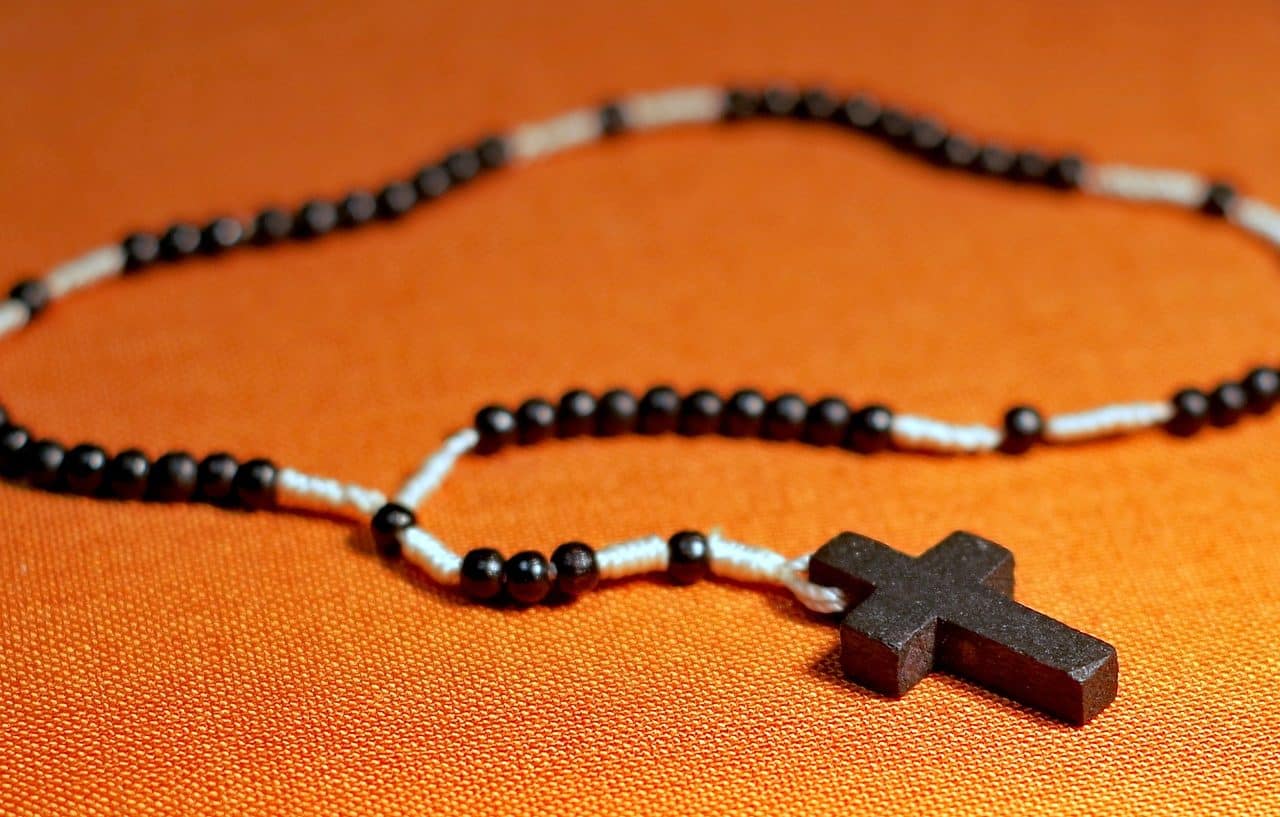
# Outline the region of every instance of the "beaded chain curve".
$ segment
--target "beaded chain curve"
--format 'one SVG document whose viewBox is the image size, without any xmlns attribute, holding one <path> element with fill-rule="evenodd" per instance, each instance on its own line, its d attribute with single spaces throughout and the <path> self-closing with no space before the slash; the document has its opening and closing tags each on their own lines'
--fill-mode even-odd
<svg viewBox="0 0 1280 817">
<path fill-rule="evenodd" d="M 597 581 L 662 570 L 681 585 L 711 575 L 786 588 L 811 610 L 836 613 L 848 606 L 843 591 L 807 581 L 809 555 L 793 558 L 726 538 L 718 532 L 681 531 L 666 539 L 650 535 L 596 549 L 576 540 L 558 546 L 549 558 L 530 550 L 506 558 L 492 548 L 475 548 L 461 556 L 417 524 L 415 513 L 466 453 L 492 454 L 509 445 L 586 435 L 646 434 L 720 435 L 843 447 L 865 455 L 888 449 L 943 453 L 1024 452 L 1037 443 L 1075 443 L 1161 426 L 1174 435 L 1189 436 L 1209 424 L 1229 427 L 1249 413 L 1264 414 L 1280 400 L 1280 370 L 1262 365 L 1211 390 L 1183 388 L 1168 399 L 1119 403 L 1046 417 L 1030 406 L 1013 406 L 999 425 L 959 424 L 870 404 L 856 409 L 836 396 L 809 402 L 793 392 L 771 398 L 747 388 L 726 399 L 704 388 L 683 396 L 665 385 L 652 388 L 640 398 L 621 388 L 596 396 L 580 389 L 567 392 L 556 403 L 534 397 L 513 411 L 493 404 L 477 412 L 473 425 L 448 437 L 391 499 L 375 489 L 294 470 L 260 458 L 242 462 L 222 451 L 197 460 L 185 451 L 168 452 L 153 460 L 134 447 L 112 455 L 90 442 L 70 447 L 33 435 L 0 407 L 0 476 L 41 489 L 125 500 L 200 501 L 249 509 L 316 507 L 352 511 L 369 518 L 377 551 L 387 558 L 405 557 L 441 584 L 456 584 L 474 600 L 508 599 L 525 606 L 551 596 L 574 597 L 595 588 Z M 0 304 L 0 338 L 26 326 L 56 300 L 103 280 L 198 255 L 217 255 L 236 248 L 314 239 L 378 219 L 394 219 L 488 172 L 621 134 L 677 125 L 770 118 L 825 124 L 877 139 L 943 169 L 1024 184 L 1126 200 L 1170 204 L 1220 218 L 1280 248 L 1280 209 L 1237 193 L 1232 185 L 1184 171 L 1089 163 L 1072 153 L 1054 156 L 979 142 L 926 117 L 883 105 L 868 95 L 837 97 L 822 89 L 692 87 L 642 93 L 486 137 L 375 191 L 356 190 L 335 201 L 311 199 L 292 211 L 268 206 L 246 221 L 224 215 L 202 225 L 177 222 L 161 233 L 139 232 L 53 268 L 42 277 L 19 281 Z"/>
</svg>

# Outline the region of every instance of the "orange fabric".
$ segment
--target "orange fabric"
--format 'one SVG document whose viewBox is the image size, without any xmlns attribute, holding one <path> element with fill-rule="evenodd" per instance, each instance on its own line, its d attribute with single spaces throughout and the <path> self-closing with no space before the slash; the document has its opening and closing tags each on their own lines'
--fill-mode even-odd
<svg viewBox="0 0 1280 817">
<path fill-rule="evenodd" d="M 464 462 L 423 521 L 457 547 L 538 548 L 710 525 L 799 555 L 849 527 L 918 553 L 955 527 L 979 531 L 1016 551 L 1020 599 L 1117 645 L 1122 660 L 1119 700 L 1086 729 L 1062 727 L 955 680 L 932 676 L 900 703 L 869 696 L 839 676 L 836 629 L 777 595 L 714 582 L 678 589 L 643 579 L 608 588 L 569 607 L 505 613 L 471 605 L 367 554 L 362 534 L 334 519 L 103 503 L 0 486 L 0 812 L 7 814 L 981 814 L 1280 813 L 1278 417 L 1274 416 L 1183 442 L 1159 434 L 1008 459 L 874 456 L 713 439 L 579 441 Z M 121 447 L 227 449 L 389 489 L 480 404 L 584 385 L 799 388 L 961 419 L 991 419 L 1015 399 L 1056 411 L 1165 394 L 1275 359 L 1280 317 L 1276 254 L 1213 220 L 948 176 L 836 131 L 763 123 L 733 129 L 695 128 L 625 139 L 491 178 L 399 223 L 315 244 L 203 261 L 104 286 L 58 306 L 0 353 L 3 400 L 45 434 Z M 867 88 L 985 136 L 1109 158 L 1222 172 L 1280 201 L 1276 75 L 1280 21 L 1268 3 L 921 4 L 908 13 L 836 2 L 809 4 L 487 2 L 459 8 L 374 0 L 360 4 L 8 4 L 0 24 L 4 167 L 0 239 L 12 278 L 137 227 L 372 184 L 475 134 L 635 89 L 771 75 Z"/>
</svg>

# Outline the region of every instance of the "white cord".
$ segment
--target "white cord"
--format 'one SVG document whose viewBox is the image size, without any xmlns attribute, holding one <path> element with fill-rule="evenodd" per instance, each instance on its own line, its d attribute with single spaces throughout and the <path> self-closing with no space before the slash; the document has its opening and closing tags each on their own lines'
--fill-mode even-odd
<svg viewBox="0 0 1280 817">
<path fill-rule="evenodd" d="M 465 428 L 449 436 L 444 442 L 441 448 L 426 458 L 418 470 L 405 483 L 396 495 L 396 503 L 415 511 L 424 500 L 437 490 L 452 470 L 459 458 L 475 448 L 480 437 L 474 428 Z"/>
</svg>

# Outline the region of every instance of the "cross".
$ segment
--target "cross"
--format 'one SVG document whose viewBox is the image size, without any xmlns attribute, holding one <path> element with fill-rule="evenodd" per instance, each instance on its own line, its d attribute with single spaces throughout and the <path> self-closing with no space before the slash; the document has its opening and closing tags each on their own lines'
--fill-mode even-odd
<svg viewBox="0 0 1280 817">
<path fill-rule="evenodd" d="M 809 571 L 812 582 L 844 589 L 852 604 L 841 625 L 841 660 L 846 673 L 857 682 L 887 696 L 901 697 L 933 669 L 950 672 L 1076 725 L 1084 724 L 1109 704 L 1117 693 L 1118 664 L 1114 647 L 1012 600 L 1014 555 L 1006 548 L 970 533 L 954 532 L 916 559 L 871 538 L 846 532 L 832 539 L 810 558 Z"/>
</svg>

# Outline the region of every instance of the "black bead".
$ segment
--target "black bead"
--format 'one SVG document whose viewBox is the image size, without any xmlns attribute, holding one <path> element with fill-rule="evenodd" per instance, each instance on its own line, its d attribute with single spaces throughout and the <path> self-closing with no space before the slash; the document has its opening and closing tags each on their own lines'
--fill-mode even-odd
<svg viewBox="0 0 1280 817">
<path fill-rule="evenodd" d="M 718 432 L 723 408 L 723 400 L 711 390 L 699 389 L 685 396 L 681 403 L 678 427 L 680 433 L 687 436 L 699 436 Z"/>
<path fill-rule="evenodd" d="M 640 400 L 637 428 L 640 434 L 653 435 L 673 432 L 677 428 L 681 402 L 680 396 L 673 388 L 666 386 L 656 386 L 649 389 Z"/>
<path fill-rule="evenodd" d="M 61 466 L 61 482 L 71 492 L 87 496 L 96 494 L 102 485 L 108 460 L 107 454 L 101 447 L 90 444 L 79 444 L 66 453 Z"/>
<path fill-rule="evenodd" d="M 562 544 L 553 552 L 550 562 L 553 568 L 555 590 L 563 596 L 575 597 L 594 589 L 598 582 L 599 574 L 595 551 L 587 544 L 575 541 Z"/>
<path fill-rule="evenodd" d="M 742 389 L 730 396 L 724 407 L 721 431 L 727 437 L 758 437 L 763 429 L 764 418 L 768 403 L 760 392 L 750 389 Z"/>
<path fill-rule="evenodd" d="M 34 317 L 40 314 L 52 300 L 47 286 L 43 281 L 35 279 L 28 279 L 19 282 L 12 287 L 9 292 L 9 299 L 22 303 L 26 308 L 30 317 Z"/>
<path fill-rule="evenodd" d="M 1040 153 L 1025 150 L 1017 152 L 1012 170 L 1012 178 L 1018 181 L 1032 183 L 1042 183 L 1047 181 L 1050 169 L 1050 161 Z"/>
<path fill-rule="evenodd" d="M 724 119 L 732 121 L 748 119 L 757 115 L 761 107 L 761 99 L 759 94 L 754 91 L 743 88 L 731 88 L 725 94 Z"/>
<path fill-rule="evenodd" d="M 1209 397 L 1198 389 L 1188 388 L 1177 392 L 1173 398 L 1174 416 L 1167 422 L 1166 429 L 1171 433 L 1178 436 L 1188 436 L 1197 432 L 1206 424 L 1209 414 Z"/>
<path fill-rule="evenodd" d="M 1035 408 L 1027 406 L 1016 406 L 1007 411 L 1003 419 L 1004 438 L 1000 447 L 1003 452 L 1013 454 L 1023 453 L 1042 438 L 1044 427 L 1044 418 Z"/>
<path fill-rule="evenodd" d="M 561 398 L 557 411 L 557 435 L 562 438 L 569 438 L 592 433 L 595 425 L 595 413 L 597 405 L 595 397 L 585 390 L 577 389 L 566 392 Z"/>
<path fill-rule="evenodd" d="M 1050 165 L 1047 181 L 1054 188 L 1065 190 L 1075 189 L 1079 187 L 1083 180 L 1085 164 L 1080 156 L 1072 154 L 1067 154 L 1055 158 Z"/>
<path fill-rule="evenodd" d="M 882 108 L 876 100 L 866 95 L 857 95 L 846 101 L 837 113 L 836 118 L 841 122 L 859 130 L 872 130 L 877 128 L 882 114 Z"/>
<path fill-rule="evenodd" d="M 794 113 L 797 118 L 816 121 L 825 121 L 831 118 L 836 112 L 839 106 L 837 102 L 828 91 L 822 88 L 810 88 L 802 91 L 799 102 Z"/>
<path fill-rule="evenodd" d="M 986 145 L 981 148 L 976 161 L 973 165 L 973 169 L 981 174 L 993 177 L 1008 177 L 1013 171 L 1016 160 L 1015 154 L 998 145 Z"/>
<path fill-rule="evenodd" d="M 444 161 L 444 165 L 453 183 L 460 184 L 471 180 L 480 172 L 481 168 L 479 159 L 474 151 L 470 149 L 460 149 L 449 154 Z"/>
<path fill-rule="evenodd" d="M 136 449 L 129 449 L 117 454 L 107 465 L 104 482 L 105 491 L 109 495 L 118 499 L 127 500 L 141 499 L 146 493 L 150 466 L 150 462 L 144 453 Z"/>
<path fill-rule="evenodd" d="M 43 490 L 54 490 L 60 487 L 60 471 L 65 458 L 65 451 L 62 445 L 50 439 L 42 439 L 27 445 L 24 451 L 24 474 L 30 485 Z"/>
<path fill-rule="evenodd" d="M 252 242 L 259 245 L 268 245 L 291 237 L 295 231 L 295 221 L 292 214 L 282 209 L 276 208 L 267 208 L 260 211 L 253 221 Z"/>
<path fill-rule="evenodd" d="M 972 168 L 978 159 L 979 155 L 979 149 L 973 141 L 963 135 L 951 134 L 946 137 L 941 146 L 934 154 L 935 161 L 940 165 L 949 168 L 967 170 Z"/>
<path fill-rule="evenodd" d="M 702 533 L 695 531 L 682 531 L 673 535 L 668 542 L 669 557 L 668 575 L 676 584 L 691 584 L 703 578 L 708 574 L 710 566 L 710 548 L 706 538 Z"/>
<path fill-rule="evenodd" d="M 160 242 L 160 253 L 162 258 L 168 261 L 178 261 L 191 255 L 199 249 L 202 237 L 201 232 L 198 228 L 190 224 L 179 223 L 171 226 L 163 235 Z"/>
<path fill-rule="evenodd" d="M 544 441 L 554 436 L 556 428 L 556 409 L 547 401 L 540 398 L 531 398 L 520 405 L 516 412 L 518 442 L 524 446 Z"/>
<path fill-rule="evenodd" d="M 597 419 L 596 434 L 600 436 L 617 436 L 635 431 L 638 414 L 638 403 L 633 394 L 623 389 L 613 389 L 604 393 L 599 399 L 596 414 Z"/>
<path fill-rule="evenodd" d="M 412 183 L 404 181 L 394 181 L 384 186 L 377 195 L 378 215 L 385 219 L 394 219 L 404 215 L 414 208 L 418 203 L 419 197 L 416 189 Z"/>
<path fill-rule="evenodd" d="M 475 451 L 481 454 L 491 454 L 517 441 L 517 426 L 515 417 L 507 408 L 497 405 L 489 405 L 478 411 L 474 419 L 474 427 L 480 436 Z"/>
<path fill-rule="evenodd" d="M 420 169 L 414 178 L 414 185 L 422 201 L 426 201 L 436 199 L 448 191 L 452 184 L 449 172 L 441 165 L 427 165 Z"/>
<path fill-rule="evenodd" d="M 788 117 L 794 114 L 799 104 L 799 97 L 793 90 L 782 87 L 770 87 L 763 92 L 761 103 L 761 111 L 767 115 L 779 117 Z"/>
<path fill-rule="evenodd" d="M 1204 200 L 1201 206 L 1201 211 L 1206 214 L 1214 216 L 1224 216 L 1228 214 L 1237 199 L 1237 193 L 1233 185 L 1222 181 L 1214 181 L 1207 188 Z"/>
<path fill-rule="evenodd" d="M 197 481 L 198 466 L 194 459 L 185 452 L 169 452 L 157 458 L 151 469 L 148 485 L 148 498 L 164 502 L 176 502 L 187 501 L 193 496 Z"/>
<path fill-rule="evenodd" d="M 460 588 L 464 594 L 473 599 L 483 601 L 494 599 L 501 593 L 504 563 L 500 552 L 490 548 L 480 548 L 469 551 L 463 558 L 460 570 Z"/>
<path fill-rule="evenodd" d="M 907 141 L 907 145 L 912 151 L 929 156 L 940 150 L 947 136 L 945 128 L 935 120 L 928 118 L 920 118 L 913 121 Z"/>
<path fill-rule="evenodd" d="M 229 217 L 220 217 L 212 220 L 202 228 L 200 250 L 207 254 L 217 254 L 235 247 L 245 239 L 245 230 L 243 225 L 239 220 Z"/>
<path fill-rule="evenodd" d="M 362 190 L 357 190 L 347 194 L 338 205 L 339 221 L 342 226 L 350 228 L 360 226 L 369 222 L 378 214 L 378 201 L 372 193 Z"/>
<path fill-rule="evenodd" d="M 535 551 L 522 551 L 509 558 L 502 569 L 507 595 L 521 605 L 531 605 L 542 601 L 548 594 L 552 585 L 550 566 L 546 558 Z"/>
<path fill-rule="evenodd" d="M 1249 399 L 1246 390 L 1241 384 L 1234 382 L 1225 382 L 1214 388 L 1209 397 L 1209 408 L 1210 420 L 1213 425 L 1221 427 L 1233 425 L 1241 419 L 1248 406 Z"/>
<path fill-rule="evenodd" d="M 854 413 L 851 419 L 846 444 L 855 451 L 866 454 L 876 453 L 884 450 L 890 446 L 893 414 L 888 407 L 878 404 L 872 404 L 863 407 Z"/>
<path fill-rule="evenodd" d="M 234 498 L 234 481 L 239 465 L 238 461 L 229 454 L 220 452 L 205 456 L 200 462 L 197 469 L 196 496 L 200 500 L 216 504 L 226 504 Z"/>
<path fill-rule="evenodd" d="M 804 440 L 813 445 L 822 446 L 839 445 L 844 441 L 848 432 L 852 414 L 848 404 L 839 398 L 827 397 L 816 402 L 810 407 L 806 418 Z"/>
<path fill-rule="evenodd" d="M 904 111 L 894 108 L 884 108 L 877 123 L 877 132 L 883 137 L 892 143 L 899 144 L 904 143 L 909 137 L 915 120 Z"/>
<path fill-rule="evenodd" d="M 31 442 L 31 437 L 29 432 L 25 427 L 14 424 L 5 424 L 0 427 L 0 474 L 9 479 L 16 479 L 21 477 L 25 471 L 25 450 Z"/>
<path fill-rule="evenodd" d="M 260 510 L 272 507 L 276 504 L 278 473 L 278 468 L 270 459 L 256 458 L 247 461 L 238 468 L 232 484 L 234 500 L 240 506 L 249 510 Z"/>
<path fill-rule="evenodd" d="M 1263 366 L 1252 369 L 1243 380 L 1243 385 L 1248 395 L 1248 407 L 1250 411 L 1259 414 L 1269 411 L 1280 398 L 1280 371 L 1272 367 Z"/>
<path fill-rule="evenodd" d="M 401 545 L 399 534 L 416 523 L 415 514 L 409 509 L 396 503 L 386 503 L 376 512 L 371 521 L 371 528 L 376 550 L 384 558 L 397 558 L 401 552 Z"/>
<path fill-rule="evenodd" d="M 121 246 L 125 256 L 125 270 L 129 272 L 138 271 L 158 261 L 160 257 L 160 239 L 152 233 L 137 232 L 129 235 L 123 240 Z"/>
<path fill-rule="evenodd" d="M 503 167 L 508 162 L 508 149 L 505 140 L 497 136 L 487 136 L 477 143 L 475 151 L 482 170 L 491 170 Z"/>
<path fill-rule="evenodd" d="M 312 200 L 303 204 L 298 211 L 294 224 L 294 235 L 300 238 L 314 238 L 326 235 L 335 230 L 339 220 L 337 208 L 331 202 L 320 200 Z"/>
<path fill-rule="evenodd" d="M 777 397 L 769 403 L 764 417 L 763 432 L 765 438 L 778 441 L 788 441 L 800 438 L 803 434 L 809 406 L 799 395 L 787 393 Z"/>
<path fill-rule="evenodd" d="M 609 137 L 617 135 L 625 131 L 626 124 L 621 107 L 615 102 L 610 102 L 601 106 L 598 113 L 601 131 L 604 136 Z"/>
</svg>

